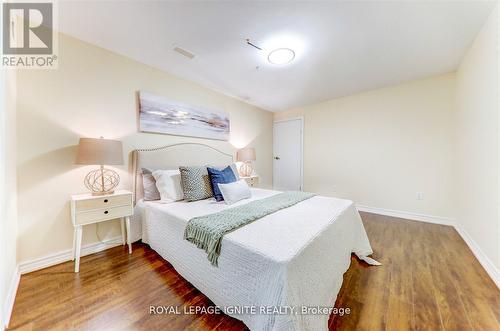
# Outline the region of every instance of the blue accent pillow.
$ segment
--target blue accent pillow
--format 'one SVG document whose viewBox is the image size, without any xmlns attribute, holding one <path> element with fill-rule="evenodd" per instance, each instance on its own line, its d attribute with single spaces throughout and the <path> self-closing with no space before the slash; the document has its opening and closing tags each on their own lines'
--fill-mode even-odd
<svg viewBox="0 0 500 331">
<path fill-rule="evenodd" d="M 214 168 L 206 167 L 209 175 L 213 193 L 216 200 L 219 202 L 224 200 L 221 192 L 217 184 L 225 184 L 235 182 L 237 181 L 236 177 L 231 167 L 232 166 L 228 166 L 222 170 L 219 170 Z"/>
</svg>

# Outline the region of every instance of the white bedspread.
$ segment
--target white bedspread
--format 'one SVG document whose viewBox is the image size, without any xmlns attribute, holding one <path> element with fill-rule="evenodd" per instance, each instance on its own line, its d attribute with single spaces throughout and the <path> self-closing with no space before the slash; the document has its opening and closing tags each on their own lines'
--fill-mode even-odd
<svg viewBox="0 0 500 331">
<path fill-rule="evenodd" d="M 260 219 L 224 236 L 217 268 L 211 265 L 204 251 L 182 238 L 184 230 L 189 219 L 279 193 L 280 192 L 260 189 L 252 189 L 252 198 L 229 206 L 211 199 L 194 202 L 178 202 L 167 204 L 149 202 L 138 205 L 143 211 L 143 240 L 174 266 L 177 271 L 217 305 L 222 307 L 241 306 L 255 307 L 258 312 L 264 307 L 294 307 L 296 314 L 265 314 L 228 314 L 242 321 L 252 330 L 327 330 L 328 315 L 301 315 L 302 306 L 333 307 L 343 280 L 343 273 L 349 268 L 351 252 L 361 256 L 371 255 L 372 250 L 359 215 L 351 201 L 317 196 Z"/>
</svg>

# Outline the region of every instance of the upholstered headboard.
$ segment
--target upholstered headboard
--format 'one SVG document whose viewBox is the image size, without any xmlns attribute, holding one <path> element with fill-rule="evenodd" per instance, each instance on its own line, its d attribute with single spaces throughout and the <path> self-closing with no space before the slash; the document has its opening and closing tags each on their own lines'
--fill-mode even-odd
<svg viewBox="0 0 500 331">
<path fill-rule="evenodd" d="M 179 166 L 201 166 L 206 165 L 221 166 L 231 164 L 234 160 L 233 155 L 229 154 L 207 145 L 199 143 L 179 143 L 160 147 L 145 149 L 139 149 L 132 151 L 132 164 L 133 180 L 134 204 L 143 197 L 142 168 L 157 169 L 178 169 Z"/>
</svg>

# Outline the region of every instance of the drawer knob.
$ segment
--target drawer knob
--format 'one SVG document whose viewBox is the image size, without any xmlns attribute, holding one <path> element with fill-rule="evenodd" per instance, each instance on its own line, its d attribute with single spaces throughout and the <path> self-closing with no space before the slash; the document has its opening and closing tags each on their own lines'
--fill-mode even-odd
<svg viewBox="0 0 500 331">
<path fill-rule="evenodd" d="M 104 211 L 104 214 L 108 214 L 108 211 Z"/>
<path fill-rule="evenodd" d="M 108 201 L 108 199 L 106 199 L 105 198 L 104 203 L 107 203 Z"/>
</svg>

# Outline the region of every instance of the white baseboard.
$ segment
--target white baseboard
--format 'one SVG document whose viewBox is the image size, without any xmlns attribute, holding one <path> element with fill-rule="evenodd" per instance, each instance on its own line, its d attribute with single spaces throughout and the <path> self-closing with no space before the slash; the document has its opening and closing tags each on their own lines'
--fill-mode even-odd
<svg viewBox="0 0 500 331">
<path fill-rule="evenodd" d="M 360 211 L 372 213 L 376 214 L 405 219 L 437 224 L 453 226 L 455 225 L 455 219 L 447 217 L 436 216 L 424 214 L 394 210 L 380 208 L 367 206 L 363 205 L 355 205 L 359 212 Z"/>
<path fill-rule="evenodd" d="M 2 319 L 4 322 L 4 327 L 7 328 L 9 324 L 15 300 L 16 295 L 20 280 L 20 272 L 18 267 L 16 266 L 14 273 L 12 276 L 5 301 L 3 314 Z"/>
<path fill-rule="evenodd" d="M 496 285 L 500 290 L 500 270 L 496 267 L 479 246 L 458 222 L 452 218 L 435 216 L 422 214 L 385 209 L 360 205 L 356 205 L 358 211 L 367 212 L 382 215 L 405 219 L 430 223 L 453 226 L 466 243 L 476 258 Z"/>
<path fill-rule="evenodd" d="M 70 261 L 72 258 L 71 253 L 72 255 L 72 250 L 66 250 L 61 252 L 53 254 L 27 261 L 21 262 L 19 265 L 20 274 L 24 274 L 48 267 L 65 262 Z M 101 242 L 94 243 L 83 246 L 81 256 L 83 256 L 99 252 L 122 244 L 122 236 L 117 236 L 117 237 Z"/>
<path fill-rule="evenodd" d="M 459 224 L 455 224 L 455 228 L 460 235 L 469 247 L 476 258 L 480 263 L 483 267 L 487 273 L 497 286 L 500 290 L 500 271 L 492 262 L 486 255 L 476 242 L 472 238 L 466 230 Z"/>
</svg>

